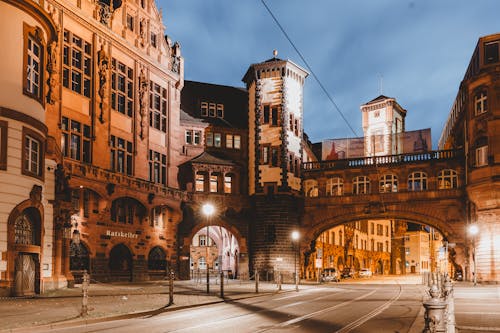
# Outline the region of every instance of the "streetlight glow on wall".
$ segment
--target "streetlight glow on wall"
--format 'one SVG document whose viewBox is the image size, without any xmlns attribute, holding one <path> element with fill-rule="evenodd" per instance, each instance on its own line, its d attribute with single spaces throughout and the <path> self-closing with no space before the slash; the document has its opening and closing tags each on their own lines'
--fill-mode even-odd
<svg viewBox="0 0 500 333">
<path fill-rule="evenodd" d="M 475 286 L 477 282 L 476 259 L 476 235 L 478 234 L 479 230 L 478 226 L 474 224 L 473 224 L 469 226 L 468 230 L 469 234 L 473 237 L 473 280 L 474 287 Z"/>
<path fill-rule="evenodd" d="M 206 265 L 206 284 L 207 295 L 209 292 L 209 285 L 210 281 L 209 270 L 209 232 L 210 218 L 214 212 L 215 210 L 214 206 L 213 205 L 209 203 L 205 203 L 202 207 L 202 211 L 203 213 L 206 217 L 207 221 L 207 228 L 205 245 L 206 247 L 206 261 L 205 259 Z"/>
<path fill-rule="evenodd" d="M 291 236 L 294 246 L 297 246 L 297 249 L 295 249 L 294 258 L 295 284 L 295 290 L 298 291 L 298 281 L 299 283 L 297 268 L 297 259 L 298 245 L 298 241 L 300 237 L 300 236 L 299 232 L 295 230 L 295 231 L 292 232 Z"/>
</svg>

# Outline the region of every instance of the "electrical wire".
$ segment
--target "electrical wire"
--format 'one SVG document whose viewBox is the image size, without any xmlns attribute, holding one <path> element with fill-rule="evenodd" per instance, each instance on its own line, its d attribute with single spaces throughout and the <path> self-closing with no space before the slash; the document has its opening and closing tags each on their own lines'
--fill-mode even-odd
<svg viewBox="0 0 500 333">
<path fill-rule="evenodd" d="M 347 119 L 325 87 L 322 83 L 298 48 L 296 46 L 271 10 L 267 5 L 264 0 L 260 0 L 277 25 L 288 41 L 294 49 L 301 59 L 313 77 L 334 107 L 337 112 L 339 113 L 342 118 L 354 135 L 355 137 L 359 137 L 356 132 Z"/>
</svg>

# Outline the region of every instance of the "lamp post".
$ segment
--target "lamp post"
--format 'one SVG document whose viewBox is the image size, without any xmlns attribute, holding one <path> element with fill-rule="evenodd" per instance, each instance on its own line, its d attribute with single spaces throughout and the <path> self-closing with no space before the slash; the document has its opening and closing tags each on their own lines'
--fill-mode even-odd
<svg viewBox="0 0 500 333">
<path fill-rule="evenodd" d="M 478 234 L 479 230 L 478 226 L 475 224 L 473 224 L 469 226 L 468 230 L 469 234 L 473 237 L 473 280 L 474 287 L 477 283 L 477 272 L 476 267 L 477 269 L 476 262 L 476 235 Z"/>
<path fill-rule="evenodd" d="M 299 283 L 297 268 L 297 255 L 298 249 L 297 245 L 300 235 L 298 231 L 293 231 L 291 235 L 294 246 L 297 247 L 297 249 L 294 249 L 294 261 L 295 281 L 295 290 L 298 291 L 298 281 Z"/>
<path fill-rule="evenodd" d="M 209 285 L 210 281 L 209 270 L 209 232 L 210 218 L 212 214 L 213 214 L 215 210 L 213 205 L 209 203 L 205 203 L 202 207 L 202 211 L 205 216 L 206 216 L 207 222 L 206 243 L 205 241 L 206 251 L 206 286 L 207 294 L 209 294 Z"/>
</svg>

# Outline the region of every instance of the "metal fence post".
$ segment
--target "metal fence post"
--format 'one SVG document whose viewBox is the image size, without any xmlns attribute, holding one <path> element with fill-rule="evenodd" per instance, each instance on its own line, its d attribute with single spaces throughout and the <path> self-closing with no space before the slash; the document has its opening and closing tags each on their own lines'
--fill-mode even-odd
<svg viewBox="0 0 500 333">
<path fill-rule="evenodd" d="M 173 270 L 170 271 L 169 284 L 169 304 L 167 305 L 171 305 L 174 304 L 174 282 L 175 274 Z"/>
<path fill-rule="evenodd" d="M 258 293 L 259 293 L 259 275 L 258 270 L 255 270 L 254 277 L 255 275 L 255 292 Z"/>
<path fill-rule="evenodd" d="M 220 281 L 221 279 L 220 286 L 220 297 L 223 298 L 224 298 L 224 273 L 222 270 L 220 273 Z"/>
<path fill-rule="evenodd" d="M 84 317 L 88 315 L 88 292 L 90 281 L 89 275 L 85 269 L 83 274 L 82 291 L 82 299 L 81 316 Z"/>
</svg>

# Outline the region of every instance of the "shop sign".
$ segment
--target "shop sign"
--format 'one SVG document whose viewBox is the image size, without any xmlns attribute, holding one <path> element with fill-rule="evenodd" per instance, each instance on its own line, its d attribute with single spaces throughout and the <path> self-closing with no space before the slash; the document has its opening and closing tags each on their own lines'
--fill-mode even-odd
<svg viewBox="0 0 500 333">
<path fill-rule="evenodd" d="M 106 236 L 113 237 L 129 238 L 134 239 L 138 238 L 138 234 L 130 232 L 117 231 L 113 231 L 107 230 L 106 232 Z"/>
</svg>

